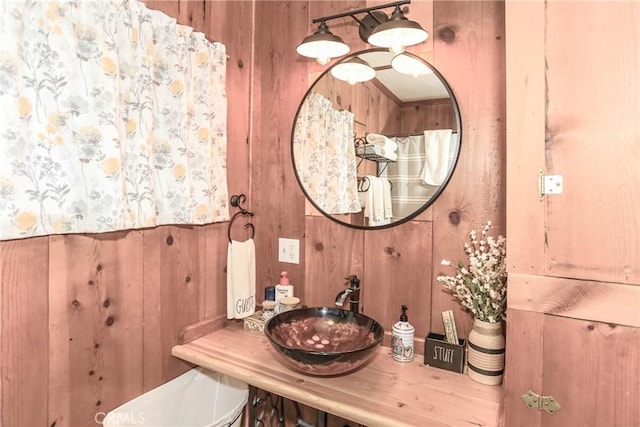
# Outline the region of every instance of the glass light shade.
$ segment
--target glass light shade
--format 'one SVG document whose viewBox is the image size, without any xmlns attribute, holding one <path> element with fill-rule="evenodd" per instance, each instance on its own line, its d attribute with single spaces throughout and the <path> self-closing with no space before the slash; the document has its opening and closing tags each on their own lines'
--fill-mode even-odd
<svg viewBox="0 0 640 427">
<path fill-rule="evenodd" d="M 369 81 L 375 77 L 375 70 L 366 62 L 359 58 L 354 58 L 336 65 L 331 68 L 331 74 L 336 78 L 340 80 L 345 81 L 352 85 L 362 82 Z"/>
<path fill-rule="evenodd" d="M 391 65 L 394 70 L 404 74 L 410 75 L 416 77 L 423 75 L 429 74 L 433 72 L 425 63 L 411 56 L 402 53 L 395 56 L 394 57 L 391 62 Z"/>
<path fill-rule="evenodd" d="M 296 48 L 297 53 L 303 56 L 316 59 L 320 64 L 325 65 L 333 58 L 339 57 L 347 54 L 350 50 L 349 46 L 345 44 L 341 38 L 331 33 L 323 21 L 317 31 L 313 34 L 306 37 Z"/>
<path fill-rule="evenodd" d="M 389 20 L 375 27 L 368 39 L 368 43 L 372 45 L 385 48 L 389 48 L 391 52 L 398 54 L 403 52 L 405 47 L 414 45 L 425 41 L 428 37 L 428 33 L 417 22 L 408 20 L 404 15 L 398 5 Z"/>
</svg>

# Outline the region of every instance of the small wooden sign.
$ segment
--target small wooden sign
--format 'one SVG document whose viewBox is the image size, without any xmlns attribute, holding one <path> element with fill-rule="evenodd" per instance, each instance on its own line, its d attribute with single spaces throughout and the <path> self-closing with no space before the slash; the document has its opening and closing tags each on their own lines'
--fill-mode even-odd
<svg viewBox="0 0 640 427">
<path fill-rule="evenodd" d="M 458 344 L 448 343 L 444 335 L 429 333 L 425 341 L 424 360 L 424 364 L 460 373 L 463 372 L 465 364 L 465 349 L 466 339 L 459 339 Z"/>
</svg>

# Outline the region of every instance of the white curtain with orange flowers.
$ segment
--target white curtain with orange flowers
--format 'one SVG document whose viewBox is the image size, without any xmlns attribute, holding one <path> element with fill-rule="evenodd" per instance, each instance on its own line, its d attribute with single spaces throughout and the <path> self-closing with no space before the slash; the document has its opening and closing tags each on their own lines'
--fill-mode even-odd
<svg viewBox="0 0 640 427">
<path fill-rule="evenodd" d="M 204 36 L 135 0 L 3 0 L 0 4 L 0 241 L 47 234 L 104 232 L 169 224 L 201 224 L 228 220 L 226 168 L 226 136 L 227 104 L 225 88 L 226 53 L 224 45 L 207 41 Z"/>
</svg>

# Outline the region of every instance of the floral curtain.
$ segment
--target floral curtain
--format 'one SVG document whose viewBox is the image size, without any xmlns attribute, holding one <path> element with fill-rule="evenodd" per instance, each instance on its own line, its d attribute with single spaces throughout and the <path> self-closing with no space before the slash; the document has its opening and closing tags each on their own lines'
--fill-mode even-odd
<svg viewBox="0 0 640 427">
<path fill-rule="evenodd" d="M 224 44 L 207 42 L 204 36 L 135 0 L 58 1 L 6 0 L 0 3 L 0 218 L 0 240 L 50 234 L 103 232 L 168 224 L 201 224 L 228 220 L 226 169 L 226 54 Z"/>
<path fill-rule="evenodd" d="M 354 114 L 348 111 L 340 111 L 333 108 L 331 101 L 312 91 L 305 100 L 299 112 L 294 133 L 293 147 L 296 171 L 307 193 L 319 208 L 329 214 L 339 214 L 356 213 L 362 210 L 357 191 L 357 170 L 354 140 Z"/>
</svg>

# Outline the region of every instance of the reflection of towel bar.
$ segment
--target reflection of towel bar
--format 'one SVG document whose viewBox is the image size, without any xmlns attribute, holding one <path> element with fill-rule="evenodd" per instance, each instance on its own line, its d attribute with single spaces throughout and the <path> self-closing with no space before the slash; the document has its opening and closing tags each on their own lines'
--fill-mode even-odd
<svg viewBox="0 0 640 427">
<path fill-rule="evenodd" d="M 363 176 L 365 177 L 358 177 L 358 192 L 367 192 L 369 189 L 371 184 L 368 178 L 369 177 Z M 391 191 L 393 188 L 393 184 L 390 180 L 387 180 L 389 183 Z M 365 189 L 364 185 L 366 181 L 366 187 Z"/>
<path fill-rule="evenodd" d="M 403 133 L 386 135 L 390 138 L 404 138 L 414 136 L 423 136 L 424 132 L 417 133 L 413 132 L 415 133 Z M 452 130 L 452 134 L 456 134 L 459 133 L 455 130 Z M 439 129 L 427 129 L 424 131 L 433 130 L 441 130 Z"/>
<path fill-rule="evenodd" d="M 378 162 L 393 162 L 395 161 L 381 155 L 375 152 L 369 148 L 373 148 L 373 144 L 368 144 L 363 136 L 354 138 L 354 142 L 356 150 L 356 156 L 361 158 Z"/>
</svg>

